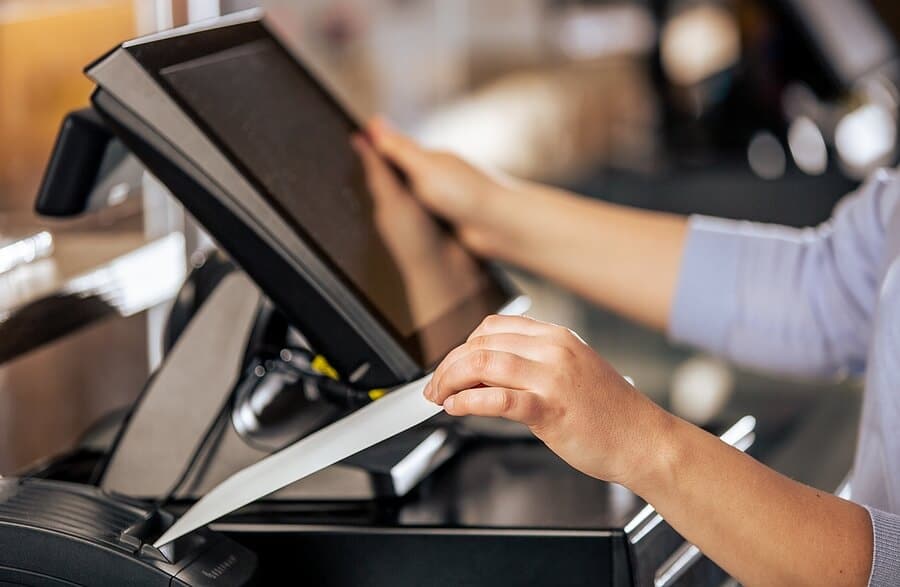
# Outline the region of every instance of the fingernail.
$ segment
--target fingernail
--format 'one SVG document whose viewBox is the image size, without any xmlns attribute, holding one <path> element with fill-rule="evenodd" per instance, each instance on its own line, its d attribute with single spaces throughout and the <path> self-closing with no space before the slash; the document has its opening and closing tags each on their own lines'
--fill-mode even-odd
<svg viewBox="0 0 900 587">
<path fill-rule="evenodd" d="M 427 383 L 423 390 L 423 395 L 425 398 L 430 400 L 432 392 L 431 391 L 431 382 L 430 382 L 428 383 Z"/>
<path fill-rule="evenodd" d="M 455 400 L 454 396 L 451 396 L 446 399 L 443 403 L 443 407 L 445 411 L 448 411 L 452 409 L 455 402 Z"/>
</svg>

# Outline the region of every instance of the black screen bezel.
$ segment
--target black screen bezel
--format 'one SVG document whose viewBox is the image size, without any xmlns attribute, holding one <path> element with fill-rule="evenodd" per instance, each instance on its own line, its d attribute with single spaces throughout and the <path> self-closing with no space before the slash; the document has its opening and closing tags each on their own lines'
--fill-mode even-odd
<svg viewBox="0 0 900 587">
<path fill-rule="evenodd" d="M 453 309 L 407 336 L 402 335 L 331 259 L 265 188 L 250 169 L 220 140 L 215 131 L 206 124 L 190 104 L 186 103 L 161 73 L 167 68 L 260 40 L 269 39 L 294 63 L 300 73 L 345 119 L 352 128 L 360 129 L 360 125 L 322 84 L 315 75 L 300 63 L 296 58 L 265 25 L 262 20 L 254 20 L 168 38 L 130 45 L 125 45 L 127 49 L 149 73 L 155 81 L 229 161 L 251 184 L 254 188 L 328 268 L 346 289 L 350 291 L 367 311 L 424 372 L 430 369 L 442 358 L 442 352 L 431 358 L 423 355 L 421 341 L 449 330 L 453 335 L 440 337 L 447 353 L 455 344 L 461 343 L 482 316 L 498 311 L 515 297 L 515 290 L 506 278 L 494 267 L 483 262 L 478 262 L 487 279 L 485 286 L 459 304 Z M 458 324 L 466 324 L 465 329 L 454 333 L 452 328 Z"/>
</svg>

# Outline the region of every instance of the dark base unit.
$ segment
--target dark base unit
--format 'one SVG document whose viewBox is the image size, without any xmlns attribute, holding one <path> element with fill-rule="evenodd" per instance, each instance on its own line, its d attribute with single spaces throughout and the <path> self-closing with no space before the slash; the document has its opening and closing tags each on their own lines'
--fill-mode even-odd
<svg viewBox="0 0 900 587">
<path fill-rule="evenodd" d="M 152 547 L 152 542 L 174 519 L 167 512 L 133 501 L 110 496 L 93 487 L 45 480 L 6 478 L 0 480 L 0 585 L 20 585 L 34 587 L 114 585 L 174 587 L 205 586 L 238 587 L 249 585 L 256 567 L 256 555 L 222 535 L 206 530 L 189 535 L 159 550 Z"/>
<path fill-rule="evenodd" d="M 487 529 L 461 531 L 428 529 L 394 532 L 375 529 L 364 531 L 334 527 L 330 528 L 285 529 L 280 531 L 236 532 L 231 536 L 260 554 L 260 579 L 263 584 L 274 584 L 289 562 L 302 570 L 312 585 L 543 586 L 654 586 L 657 568 L 644 568 L 649 574 L 642 574 L 630 564 L 632 556 L 623 533 L 508 530 L 499 531 Z M 701 558 L 665 585 L 675 587 L 720 586 L 728 581 L 727 575 L 707 559 Z"/>
<path fill-rule="evenodd" d="M 631 585 L 623 535 L 619 533 L 591 532 L 533 532 L 478 530 L 459 531 L 436 529 L 398 532 L 375 529 L 363 532 L 333 528 L 312 528 L 283 532 L 246 533 L 234 536 L 256 552 L 262 553 L 262 582 L 275 585 L 285 560 L 291 560 L 311 585 L 431 585 L 464 586 L 489 585 L 568 586 Z"/>
<path fill-rule="evenodd" d="M 302 503 L 251 506 L 211 526 L 215 530 L 227 535 L 260 556 L 260 580 L 267 585 L 292 569 L 312 585 L 500 585 L 609 586 L 655 585 L 660 577 L 671 578 L 662 586 L 720 586 L 728 577 L 704 556 L 689 559 L 672 556 L 689 546 L 638 497 L 623 487 L 595 480 L 572 469 L 535 440 L 471 440 L 459 454 L 432 475 L 417 491 L 403 499 L 352 504 Z"/>
</svg>

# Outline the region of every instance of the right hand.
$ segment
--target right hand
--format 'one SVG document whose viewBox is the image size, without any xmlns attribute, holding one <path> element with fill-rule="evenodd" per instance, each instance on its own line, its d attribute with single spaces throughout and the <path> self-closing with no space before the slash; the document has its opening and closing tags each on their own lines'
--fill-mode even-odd
<svg viewBox="0 0 900 587">
<path fill-rule="evenodd" d="M 510 180 L 489 173 L 450 153 L 425 149 L 411 139 L 396 131 L 384 119 L 376 118 L 367 127 L 366 132 L 373 146 L 378 153 L 397 167 L 408 179 L 410 192 L 430 211 L 453 225 L 461 239 L 477 253 L 484 254 L 485 237 L 490 234 L 492 210 L 503 207 L 497 201 L 505 198 L 509 191 Z"/>
<path fill-rule="evenodd" d="M 575 468 L 591 476 L 631 487 L 653 477 L 668 464 L 667 437 L 673 418 L 635 388 L 575 333 L 566 328 L 521 316 L 490 316 L 483 321 L 464 344 L 451 351 L 436 369 L 424 392 L 426 398 L 440 405 L 452 416 L 472 415 L 504 418 L 523 423 L 554 452 Z"/>
</svg>

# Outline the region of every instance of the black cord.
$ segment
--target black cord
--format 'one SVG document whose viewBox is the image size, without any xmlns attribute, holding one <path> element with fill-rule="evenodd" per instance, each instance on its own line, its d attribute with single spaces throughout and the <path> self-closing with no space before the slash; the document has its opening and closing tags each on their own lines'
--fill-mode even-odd
<svg viewBox="0 0 900 587">
<path fill-rule="evenodd" d="M 312 366 L 315 356 L 309 349 L 297 348 L 285 348 L 292 358 L 301 356 L 304 361 L 284 360 L 283 355 L 278 358 L 260 362 L 270 369 L 273 361 L 287 369 L 297 376 L 299 384 L 313 384 L 323 399 L 347 408 L 358 408 L 374 401 L 370 391 L 358 389 L 316 371 Z M 157 500 L 156 505 L 162 507 L 169 503 L 192 475 L 197 476 L 202 475 L 202 470 L 194 471 L 195 467 L 212 439 L 222 433 L 223 429 L 231 419 L 235 398 L 233 393 L 224 409 L 209 427 L 178 478 L 167 492 Z M 245 374 L 244 378 L 254 376 L 253 371 L 260 363 L 253 362 Z M 206 455 L 208 460 L 213 456 L 213 451 L 209 450 Z"/>
<path fill-rule="evenodd" d="M 371 403 L 374 399 L 372 391 L 356 388 L 350 385 L 316 370 L 313 366 L 317 356 L 307 348 L 285 347 L 280 357 L 280 363 L 290 370 L 302 384 L 312 384 L 318 391 L 323 399 L 347 408 L 355 409 Z M 290 360 L 284 360 L 284 352 L 290 354 Z M 301 357 L 301 361 L 295 360 L 296 357 Z"/>
</svg>

